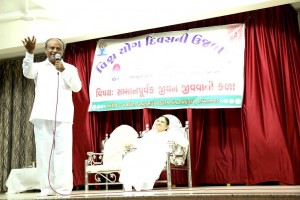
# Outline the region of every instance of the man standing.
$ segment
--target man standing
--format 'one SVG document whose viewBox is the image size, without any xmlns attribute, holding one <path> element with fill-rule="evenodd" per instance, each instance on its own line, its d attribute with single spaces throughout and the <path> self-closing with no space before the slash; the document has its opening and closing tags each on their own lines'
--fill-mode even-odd
<svg viewBox="0 0 300 200">
<path fill-rule="evenodd" d="M 34 79 L 35 85 L 35 98 L 31 114 L 29 121 L 33 123 L 34 127 L 35 142 L 36 148 L 36 160 L 41 192 L 38 196 L 48 196 L 56 194 L 67 195 L 71 193 L 73 186 L 72 161 L 72 129 L 74 110 L 72 96 L 72 92 L 80 92 L 82 85 L 76 67 L 63 61 L 62 59 L 65 47 L 63 41 L 58 38 L 51 38 L 46 41 L 45 46 L 45 53 L 47 57 L 46 61 L 34 63 L 34 52 L 36 44 L 36 38 L 33 36 L 32 38 L 28 37 L 21 41 L 26 49 L 26 54 L 22 64 L 23 74 L 26 78 Z"/>
</svg>

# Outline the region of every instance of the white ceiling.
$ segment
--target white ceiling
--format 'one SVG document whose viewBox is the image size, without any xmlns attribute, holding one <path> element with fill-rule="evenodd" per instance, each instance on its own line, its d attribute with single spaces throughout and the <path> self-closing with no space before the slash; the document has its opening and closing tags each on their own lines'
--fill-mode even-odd
<svg viewBox="0 0 300 200">
<path fill-rule="evenodd" d="M 299 14 L 300 0 L 213 0 L 206 1 L 196 0 L 153 0 L 149 1 L 137 0 L 54 0 L 0 0 L 0 59 L 23 56 L 25 51 L 21 41 L 25 37 L 34 35 L 37 39 L 37 46 L 36 53 L 43 52 L 44 41 L 51 37 L 58 37 L 62 39 L 67 43 L 104 37 L 137 31 L 177 24 L 200 20 L 237 13 L 264 8 L 286 4 L 292 4 Z"/>
</svg>

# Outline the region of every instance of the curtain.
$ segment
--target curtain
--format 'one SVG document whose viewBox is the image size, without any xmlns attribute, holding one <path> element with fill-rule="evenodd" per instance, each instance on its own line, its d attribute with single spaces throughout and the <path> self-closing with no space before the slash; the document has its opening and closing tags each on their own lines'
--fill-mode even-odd
<svg viewBox="0 0 300 200">
<path fill-rule="evenodd" d="M 152 125 L 155 119 L 163 114 L 175 114 L 183 124 L 188 120 L 190 127 L 190 140 L 193 182 L 193 186 L 209 185 L 242 184 L 300 184 L 300 83 L 300 59 L 299 55 L 300 39 L 296 11 L 289 5 L 275 7 L 199 21 L 114 36 L 108 38 L 128 38 L 150 33 L 172 31 L 236 23 L 246 23 L 246 33 L 244 77 L 245 82 L 244 96 L 242 108 L 226 109 L 188 109 L 168 110 L 150 109 L 98 112 L 88 113 L 89 99 L 89 84 L 91 71 L 97 39 L 67 44 L 64 60 L 76 66 L 82 81 L 82 91 L 72 94 L 75 108 L 73 131 L 73 163 L 74 185 L 79 186 L 84 185 L 84 161 L 87 157 L 86 152 L 91 151 L 101 152 L 101 140 L 105 138 L 105 133 L 111 133 L 118 125 L 127 124 L 135 128 L 138 132 L 143 130 L 146 124 Z M 21 67 L 22 59 L 0 60 L 0 102 L 1 106 L 0 115 L 0 150 L 1 154 L 0 161 L 0 191 L 6 191 L 5 182 L 11 169 L 25 167 L 35 160 L 35 152 L 32 125 L 28 122 L 34 97 L 34 83 L 23 77 Z M 186 172 L 177 172 L 172 175 L 173 183 L 179 185 L 187 185 Z"/>
<path fill-rule="evenodd" d="M 0 155 L 0 191 L 7 191 L 5 184 L 11 169 L 13 169 L 32 166 L 32 162 L 35 162 L 35 147 L 33 129 L 33 125 L 28 121 L 30 116 L 34 98 L 34 82 L 24 77 L 22 73 L 22 64 L 23 58 L 13 58 L 15 59 L 0 60 Z M 41 61 L 46 59 L 46 55 L 35 55 L 35 61 Z"/>
<path fill-rule="evenodd" d="M 266 181 L 278 181 L 285 184 L 299 184 L 300 178 L 299 168 L 300 166 L 300 147 L 297 141 L 299 141 L 300 131 L 299 127 L 300 117 L 300 92 L 299 88 L 300 68 L 299 46 L 300 42 L 299 32 L 296 12 L 288 6 L 266 10 L 262 10 L 253 14 L 254 19 L 251 23 L 253 28 L 247 31 L 247 40 L 245 73 L 246 77 L 245 88 L 245 98 L 242 113 L 243 132 L 246 139 L 245 145 L 247 148 L 245 152 L 247 168 L 247 182 L 252 183 L 258 183 Z"/>
<path fill-rule="evenodd" d="M 177 116 L 183 124 L 188 119 L 190 126 L 190 142 L 192 162 L 193 185 L 218 184 L 262 184 L 266 183 L 287 184 L 300 184 L 300 178 L 300 147 L 298 143 L 300 135 L 299 122 L 300 117 L 299 86 L 299 48 L 300 44 L 297 17 L 296 11 L 289 5 L 276 7 L 199 21 L 114 36 L 108 38 L 128 38 L 150 33 L 171 31 L 236 23 L 246 23 L 245 64 L 244 72 L 245 84 L 243 106 L 239 109 L 190 109 L 168 110 L 149 109 L 125 111 L 115 111 L 87 113 L 88 105 L 88 86 L 93 57 L 96 46 L 97 39 L 69 44 L 65 56 L 68 61 L 88 73 L 83 73 L 82 77 L 86 84 L 78 95 L 77 102 L 78 115 L 75 112 L 75 121 L 78 129 L 74 130 L 74 151 L 79 152 L 74 157 L 75 184 L 83 185 L 84 175 L 84 169 L 83 164 L 87 151 L 101 151 L 101 140 L 116 127 L 122 124 L 132 125 L 137 131 L 142 131 L 147 123 L 151 125 L 158 116 L 169 113 Z M 171 176 L 176 184 L 188 184 L 184 172 Z M 86 142 L 83 149 L 82 142 Z M 81 50 L 80 54 L 74 53 Z"/>
</svg>

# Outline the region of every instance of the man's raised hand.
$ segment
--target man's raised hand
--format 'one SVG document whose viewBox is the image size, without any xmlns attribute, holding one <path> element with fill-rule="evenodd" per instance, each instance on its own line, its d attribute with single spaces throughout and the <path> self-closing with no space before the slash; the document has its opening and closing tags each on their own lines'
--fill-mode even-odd
<svg viewBox="0 0 300 200">
<path fill-rule="evenodd" d="M 25 40 L 22 40 L 23 45 L 26 49 L 28 53 L 33 54 L 35 48 L 36 42 L 36 38 L 34 36 L 31 38 L 29 37 L 23 39 Z"/>
</svg>

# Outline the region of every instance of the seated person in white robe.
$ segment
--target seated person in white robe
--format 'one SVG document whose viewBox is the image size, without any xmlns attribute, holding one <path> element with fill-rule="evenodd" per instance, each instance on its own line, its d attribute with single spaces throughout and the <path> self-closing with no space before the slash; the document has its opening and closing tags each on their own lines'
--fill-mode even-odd
<svg viewBox="0 0 300 200">
<path fill-rule="evenodd" d="M 166 163 L 167 157 L 167 153 L 169 150 L 169 142 L 179 139 L 178 144 L 183 143 L 186 145 L 188 144 L 187 140 L 182 136 L 180 139 L 175 137 L 168 129 L 170 123 L 168 118 L 164 116 L 160 116 L 155 122 L 155 128 L 153 128 L 142 137 L 141 139 L 137 140 L 136 144 L 132 144 L 135 150 L 126 154 L 123 159 L 121 169 L 119 180 L 124 186 L 125 191 L 132 191 L 132 187 L 134 187 L 136 191 L 147 190 L 153 189 L 155 182 L 159 177 Z M 129 143 L 128 146 L 132 146 Z"/>
</svg>

